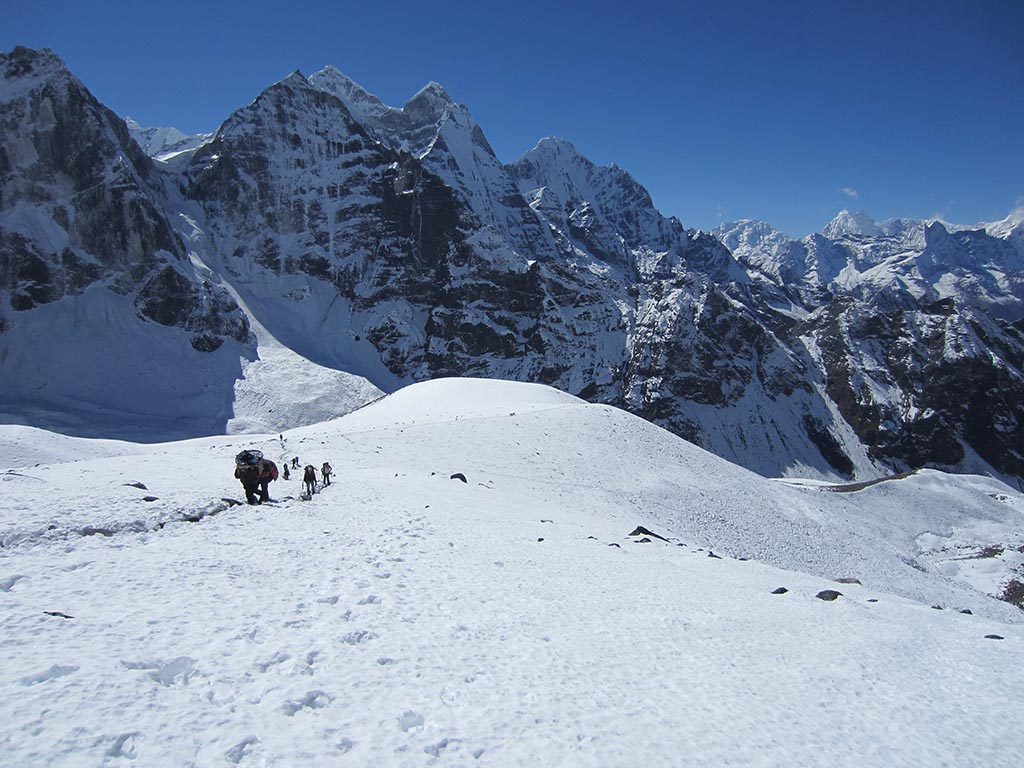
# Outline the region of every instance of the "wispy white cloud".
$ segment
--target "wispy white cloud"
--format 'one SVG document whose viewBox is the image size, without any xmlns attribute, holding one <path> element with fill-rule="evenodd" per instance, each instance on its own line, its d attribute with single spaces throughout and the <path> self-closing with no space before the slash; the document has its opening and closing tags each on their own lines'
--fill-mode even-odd
<svg viewBox="0 0 1024 768">
<path fill-rule="evenodd" d="M 859 199 L 859 192 L 855 188 L 849 187 L 843 187 L 841 190 L 843 194 L 852 199 L 857 200 Z"/>
</svg>

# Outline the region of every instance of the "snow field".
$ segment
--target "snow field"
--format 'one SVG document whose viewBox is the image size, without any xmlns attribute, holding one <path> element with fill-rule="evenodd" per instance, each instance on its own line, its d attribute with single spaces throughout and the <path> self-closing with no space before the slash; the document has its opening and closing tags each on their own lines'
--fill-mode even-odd
<svg viewBox="0 0 1024 768">
<path fill-rule="evenodd" d="M 801 572 L 796 558 L 811 552 L 835 578 L 875 533 L 851 516 L 844 539 L 834 519 L 857 508 L 850 496 L 789 488 L 740 470 L 632 417 L 536 386 L 468 381 L 419 384 L 334 422 L 263 437 L 222 437 L 137 448 L 136 454 L 17 468 L 18 475 L 1 475 L 0 564 L 0 747 L 18 765 L 372 765 L 1014 765 L 1023 758 L 1014 715 L 1022 678 L 1019 612 L 919 570 L 896 584 L 907 595 L 927 589 L 978 608 L 972 617 L 879 590 L 863 573 L 864 587 Z M 333 463 L 336 479 L 308 502 L 297 500 L 300 477 L 270 485 L 276 505 L 227 507 L 220 497 L 242 497 L 231 471 L 234 452 L 251 445 L 278 462 Z M 936 472 L 913 487 L 882 483 L 872 504 L 884 520 L 911 494 L 925 504 L 944 484 Z M 985 496 L 988 480 L 959 481 L 961 523 L 971 524 L 975 482 L 992 515 L 1010 505 Z M 786 544 L 787 525 L 810 526 L 810 509 L 832 546 Z M 792 569 L 708 554 L 709 545 L 722 555 L 743 545 L 794 561 Z M 882 554 L 866 564 L 878 580 L 905 575 Z M 639 523 L 672 540 L 642 543 L 626 535 Z M 845 594 L 831 604 L 813 597 L 827 587 Z M 0 440 L 0 465 L 10 466 L 11 442 Z M 80 535 L 85 526 L 116 529 L 113 535 Z"/>
</svg>

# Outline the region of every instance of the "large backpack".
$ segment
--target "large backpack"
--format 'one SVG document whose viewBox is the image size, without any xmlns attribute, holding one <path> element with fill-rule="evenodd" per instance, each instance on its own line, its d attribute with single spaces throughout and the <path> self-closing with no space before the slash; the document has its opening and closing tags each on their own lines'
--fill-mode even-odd
<svg viewBox="0 0 1024 768">
<path fill-rule="evenodd" d="M 236 455 L 236 467 L 240 467 L 257 466 L 263 458 L 262 452 L 258 450 L 244 450 Z"/>
</svg>

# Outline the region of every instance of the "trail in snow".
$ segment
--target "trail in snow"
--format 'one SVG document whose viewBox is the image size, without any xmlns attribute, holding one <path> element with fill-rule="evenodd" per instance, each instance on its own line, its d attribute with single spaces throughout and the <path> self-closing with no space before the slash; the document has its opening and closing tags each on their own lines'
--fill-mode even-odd
<svg viewBox="0 0 1024 768">
<path fill-rule="evenodd" d="M 875 552 L 862 574 L 845 572 L 877 536 L 894 536 L 889 522 L 908 500 L 931 501 L 942 487 L 962 526 L 1021 531 L 1019 498 L 991 499 L 986 480 L 929 475 L 842 496 L 789 488 L 738 469 L 632 417 L 548 390 L 513 384 L 469 381 L 420 384 L 337 421 L 257 438 L 223 437 L 152 446 L 105 458 L 13 467 L 0 440 L 0 462 L 23 477 L 0 480 L 5 502 L 0 524 L 0 743 L 16 765 L 94 766 L 133 758 L 139 764 L 633 765 L 814 764 L 873 766 L 940 764 L 1014 765 L 1023 756 L 1015 728 L 1024 614 L 935 574 L 900 567 L 896 551 Z M 181 514 L 241 493 L 231 474 L 232 455 L 243 446 L 257 447 L 280 464 L 296 454 L 302 464 L 332 462 L 336 479 L 308 502 L 297 500 L 300 477 L 270 485 L 276 504 L 232 507 L 191 524 Z M 81 526 L 133 522 L 156 525 L 107 537 L 73 535 Z M 737 557 L 771 546 L 788 569 Z M 784 536 L 803 530 L 830 534 L 826 542 L 787 542 Z M 922 507 L 899 522 L 911 534 L 931 512 Z M 641 523 L 670 541 L 626 536 Z M 827 587 L 844 593 L 831 604 L 813 597 Z M 834 583 L 840 575 L 860 575 L 863 585 Z M 859 493 L 884 493 L 859 508 Z M 944 611 L 930 608 L 934 594 L 949 604 Z M 886 578 L 906 597 L 879 587 Z"/>
</svg>

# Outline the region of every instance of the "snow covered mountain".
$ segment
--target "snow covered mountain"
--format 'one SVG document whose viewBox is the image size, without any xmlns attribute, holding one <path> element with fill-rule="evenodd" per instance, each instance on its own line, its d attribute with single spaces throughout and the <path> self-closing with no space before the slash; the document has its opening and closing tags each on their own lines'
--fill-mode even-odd
<svg viewBox="0 0 1024 768">
<path fill-rule="evenodd" d="M 136 374 L 138 358 L 160 379 L 177 386 L 184 370 L 207 395 L 196 420 L 174 411 L 175 436 L 223 431 L 227 424 L 288 424 L 238 413 L 240 384 L 264 344 L 249 328 L 310 364 L 354 376 L 327 386 L 322 401 L 346 409 L 415 381 L 447 376 L 479 376 L 545 383 L 592 401 L 625 408 L 766 476 L 865 477 L 927 465 L 1024 478 L 1024 344 L 1020 226 L 971 231 L 902 220 L 881 223 L 845 211 L 820 234 L 797 242 L 760 223 L 742 222 L 709 235 L 659 214 L 644 187 L 617 166 L 596 166 L 565 141 L 547 138 L 516 163 L 502 165 L 473 116 L 438 84 L 430 83 L 401 108 L 389 107 L 335 69 L 287 76 L 227 119 L 211 140 L 167 163 L 152 163 L 127 136 L 123 123 L 106 131 L 121 138 L 106 145 L 65 122 L 64 111 L 26 113 L 21 96 L 40 105 L 51 80 L 74 81 L 54 55 L 20 50 L 4 58 L 4 156 L 0 221 L 5 242 L 1 350 L 26 349 L 51 308 L 38 298 L 53 296 L 34 282 L 24 250 L 40 254 L 50 271 L 64 270 L 60 242 L 73 236 L 78 219 L 47 214 L 75 194 L 59 186 L 26 188 L 25 177 L 55 177 L 57 159 L 26 148 L 45 125 L 61 126 L 46 141 L 98 148 L 107 165 L 124 156 L 150 209 L 113 230 L 130 243 L 137 223 L 157 222 L 164 239 L 127 259 L 141 276 L 148 253 L 172 254 L 181 294 L 209 289 L 218 300 L 217 320 L 184 355 L 104 359 L 88 402 L 74 401 L 78 382 L 39 385 L 61 377 L 58 354 L 21 355 L 2 374 L 17 385 L 7 418 L 83 432 L 96 408 L 123 401 L 121 388 L 101 381 Z M 155 312 L 151 289 L 133 299 L 184 331 L 202 325 L 191 314 Z M 291 392 L 261 393 L 247 401 L 285 415 Z M 163 393 L 141 414 L 152 422 L 167 407 Z M 93 334 L 92 321 L 67 318 L 64 324 Z M 60 311 L 86 305 L 73 290 Z M 223 333 L 222 315 L 246 323 Z"/>
<path fill-rule="evenodd" d="M 1024 612 L 992 597 L 1020 578 L 1024 497 L 993 479 L 931 471 L 842 493 L 761 478 L 623 411 L 535 385 L 460 379 L 418 383 L 342 419 L 272 435 L 222 436 L 158 445 L 70 438 L 27 427 L 0 426 L 0 476 L 7 515 L 0 516 L 0 739 L 9 763 L 19 766 L 289 764 L 566 766 L 775 764 L 782 765 L 1017 765 L 1023 756 L 1017 722 Z M 272 484 L 273 505 L 231 506 L 241 489 L 231 475 L 233 454 L 255 446 L 277 462 L 334 463 L 336 478 L 307 501 L 300 500 L 298 476 Z"/>
<path fill-rule="evenodd" d="M 129 117 L 125 117 L 125 122 L 132 137 L 147 155 L 159 161 L 168 161 L 183 153 L 191 152 L 209 141 L 212 137 L 213 133 L 203 133 L 189 136 L 172 127 L 155 127 L 145 128 Z"/>
<path fill-rule="evenodd" d="M 977 457 L 1009 476 L 1024 475 L 1024 253 L 1019 222 L 1004 221 L 989 228 L 956 228 L 942 223 L 899 219 L 880 222 L 844 211 L 820 233 L 796 241 L 759 222 L 744 221 L 723 226 L 715 233 L 742 263 L 775 285 L 787 289 L 801 313 L 793 332 L 813 355 L 814 367 L 824 372 L 825 390 L 844 420 L 870 448 L 872 457 L 896 468 L 933 464 L 982 468 Z"/>
</svg>

